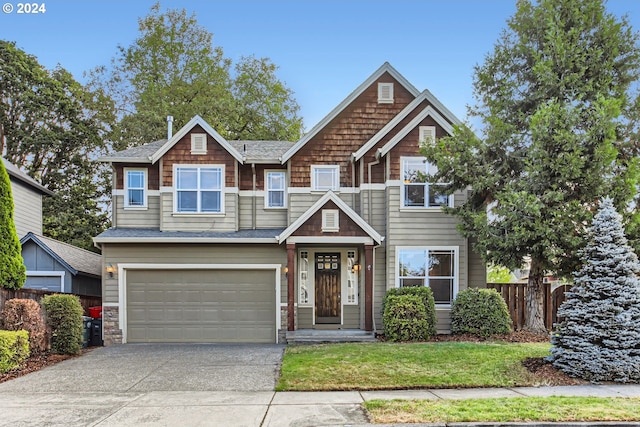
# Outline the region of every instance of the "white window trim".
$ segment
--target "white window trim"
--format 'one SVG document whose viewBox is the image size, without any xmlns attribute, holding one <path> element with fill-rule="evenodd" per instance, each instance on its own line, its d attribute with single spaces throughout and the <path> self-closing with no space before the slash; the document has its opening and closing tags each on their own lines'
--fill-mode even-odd
<svg viewBox="0 0 640 427">
<path fill-rule="evenodd" d="M 192 133 L 191 136 L 191 154 L 199 155 L 206 154 L 207 152 L 207 134 L 205 133 Z M 198 147 L 196 146 L 196 142 L 197 138 L 204 138 L 204 143 L 203 147 Z"/>
<path fill-rule="evenodd" d="M 339 228 L 340 212 L 338 209 L 322 209 L 321 212 L 322 217 L 321 232 L 339 232 Z M 333 226 L 328 224 L 328 218 L 333 217 L 335 221 Z"/>
<path fill-rule="evenodd" d="M 148 210 L 148 169 L 144 168 L 123 168 L 124 200 L 124 210 Z M 132 206 L 130 205 L 129 194 L 128 172 L 143 172 L 143 205 L 139 206 L 138 205 Z"/>
<path fill-rule="evenodd" d="M 394 103 L 394 87 L 393 83 L 378 83 L 378 103 Z M 384 88 L 388 88 L 389 90 L 389 96 L 388 98 L 382 97 L 383 89 Z"/>
<path fill-rule="evenodd" d="M 285 170 L 273 169 L 266 169 L 264 172 L 264 208 L 272 210 L 283 209 L 287 209 L 287 199 L 288 191 L 287 178 L 287 174 Z M 284 205 L 275 207 L 269 206 L 269 191 L 281 191 L 279 190 L 272 190 L 268 188 L 268 173 L 282 173 L 284 176 L 284 192 L 283 201 Z"/>
<path fill-rule="evenodd" d="M 340 169 L 339 165 L 311 165 L 311 191 L 318 192 L 325 192 L 330 190 L 335 192 L 340 190 Z M 316 170 L 320 170 L 323 169 L 331 169 L 336 171 L 333 178 L 332 188 L 323 188 L 321 189 L 317 188 L 316 177 Z"/>
<path fill-rule="evenodd" d="M 459 270 L 460 266 L 459 253 L 459 247 L 455 246 L 395 246 L 395 287 L 400 288 L 400 262 L 399 252 L 402 250 L 426 250 L 427 252 L 432 251 L 453 251 L 454 255 L 454 275 L 453 279 L 452 302 L 456 297 L 459 291 Z M 451 303 L 446 304 L 436 303 L 436 307 L 444 308 L 451 307 Z"/>
<path fill-rule="evenodd" d="M 217 164 L 173 164 L 173 185 L 172 189 L 173 197 L 173 216 L 221 216 L 225 214 L 225 198 L 226 190 L 225 183 L 226 179 L 225 170 L 225 165 Z M 178 211 L 178 199 L 177 195 L 178 191 L 177 178 L 177 168 L 195 168 L 200 169 L 213 168 L 217 168 L 221 169 L 221 180 L 220 199 L 220 212 L 184 212 Z"/>
<path fill-rule="evenodd" d="M 401 210 L 412 211 L 418 210 L 427 211 L 442 211 L 442 206 L 405 206 L 405 182 L 404 177 L 405 161 L 412 160 L 426 160 L 425 156 L 402 156 L 400 159 L 400 171 L 401 177 L 400 182 L 401 190 L 400 199 L 400 204 Z M 454 202 L 453 194 L 448 195 L 448 201 L 446 206 L 453 207 L 453 200 Z M 438 184 L 425 183 L 425 187 L 428 189 L 431 185 L 436 185 Z M 428 201 L 428 196 L 425 192 L 425 205 Z"/>
</svg>

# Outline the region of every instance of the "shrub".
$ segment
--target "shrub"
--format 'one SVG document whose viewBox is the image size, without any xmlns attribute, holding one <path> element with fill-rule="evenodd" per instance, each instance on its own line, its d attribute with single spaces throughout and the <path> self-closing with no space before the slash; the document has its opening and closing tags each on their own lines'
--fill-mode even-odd
<svg viewBox="0 0 640 427">
<path fill-rule="evenodd" d="M 385 310 L 383 318 L 385 337 L 388 341 L 423 341 L 429 338 L 429 325 L 427 319 L 427 315 L 423 300 L 418 295 L 390 295 L 386 297 Z"/>
<path fill-rule="evenodd" d="M 452 334 L 472 334 L 484 338 L 488 337 L 495 334 L 505 334 L 511 332 L 511 319 L 505 302 L 501 295 L 494 289 L 478 289 L 470 288 L 465 290 L 460 291 L 453 303 L 451 313 L 451 324 Z"/>
<path fill-rule="evenodd" d="M 428 337 L 434 336 L 436 333 L 436 317 L 435 304 L 432 290 L 427 287 L 404 287 L 402 288 L 392 288 L 388 290 L 382 304 L 382 310 L 383 316 L 386 303 L 387 297 L 394 295 L 414 295 L 420 297 L 424 304 L 426 312 L 427 327 Z"/>
<path fill-rule="evenodd" d="M 43 298 L 41 302 L 46 312 L 46 319 L 47 325 L 50 330 L 52 352 L 62 354 L 77 354 L 81 351 L 82 345 L 82 341 L 83 323 L 82 319 L 83 311 L 79 298 L 74 295 L 48 295 Z"/>
<path fill-rule="evenodd" d="M 25 299 L 11 299 L 6 302 L 5 307 L 0 315 L 0 328 L 12 331 L 25 330 L 29 332 L 29 348 L 31 353 L 36 353 L 45 351 L 47 346 L 46 333 L 46 328 L 42 311 L 39 303 L 33 300 Z"/>
<path fill-rule="evenodd" d="M 17 331 L 10 331 L 0 330 L 0 374 L 11 370 L 21 365 L 29 356 L 29 336 L 28 332 L 23 330 Z"/>
</svg>

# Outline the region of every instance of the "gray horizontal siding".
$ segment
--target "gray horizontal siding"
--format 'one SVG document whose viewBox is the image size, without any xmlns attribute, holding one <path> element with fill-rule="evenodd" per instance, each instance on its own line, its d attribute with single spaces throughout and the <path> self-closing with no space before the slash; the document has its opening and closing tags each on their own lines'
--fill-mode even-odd
<svg viewBox="0 0 640 427">
<path fill-rule="evenodd" d="M 14 205 L 14 220 L 17 233 L 20 238 L 24 237 L 28 232 L 31 232 L 42 235 L 42 195 L 38 192 L 32 190 L 31 188 L 11 179 L 11 186 Z"/>
<path fill-rule="evenodd" d="M 149 196 L 147 200 L 147 209 L 124 209 L 124 196 L 114 196 L 114 207 L 116 210 L 116 228 L 160 228 L 160 196 Z"/>
<path fill-rule="evenodd" d="M 255 224 L 255 228 L 285 228 L 287 225 L 287 209 L 265 209 L 264 204 L 264 196 L 255 196 L 256 215 Z M 239 229 L 250 229 L 254 227 L 253 218 L 253 208 L 254 196 L 250 195 L 239 195 Z"/>
<path fill-rule="evenodd" d="M 349 305 L 344 305 L 343 308 L 343 317 L 342 322 L 344 328 L 356 329 L 360 328 L 360 310 L 359 306 Z"/>
<path fill-rule="evenodd" d="M 229 193 L 222 194 L 225 198 L 224 210 L 224 214 L 216 215 L 182 215 L 173 213 L 173 192 L 165 192 L 161 194 L 162 202 L 162 218 L 161 229 L 164 231 L 236 231 L 236 223 L 237 205 L 236 207 L 237 194 Z"/>
</svg>

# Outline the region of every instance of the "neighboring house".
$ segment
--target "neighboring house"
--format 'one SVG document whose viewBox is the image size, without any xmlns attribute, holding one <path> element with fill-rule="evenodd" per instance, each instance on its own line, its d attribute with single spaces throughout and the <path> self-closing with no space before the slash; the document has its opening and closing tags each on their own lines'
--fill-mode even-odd
<svg viewBox="0 0 640 427">
<path fill-rule="evenodd" d="M 95 296 L 101 296 L 102 264 L 100 255 L 59 241 L 30 232 L 21 239 L 22 254 L 27 271 L 27 279 L 24 288 L 40 289 L 58 292 Z"/>
<path fill-rule="evenodd" d="M 43 237 L 42 212 L 42 195 L 54 195 L 50 190 L 43 186 L 17 167 L 3 158 L 3 162 L 10 178 L 14 207 L 14 220 L 16 228 L 22 247 L 22 254 L 27 271 L 27 279 L 23 288 L 40 289 L 75 294 L 97 296 L 101 296 L 101 275 L 102 271 L 101 256 L 74 246 L 49 238 Z"/>
<path fill-rule="evenodd" d="M 442 212 L 441 205 L 460 205 L 466 198 L 465 191 L 447 196 L 438 191 L 438 184 L 426 184 L 421 176 L 431 168 L 419 154 L 419 142 L 450 134 L 459 120 L 427 90 L 420 92 L 386 62 L 299 141 L 227 141 L 198 115 L 167 140 L 158 141 L 102 158 L 114 168 L 113 227 L 94 239 L 102 249 L 104 267 L 116 271 L 112 278 L 103 276 L 103 303 L 105 343 L 141 342 L 284 342 L 287 331 L 310 329 L 342 329 L 381 330 L 381 302 L 388 288 L 403 286 L 430 286 L 435 295 L 439 333 L 450 332 L 450 305 L 458 292 L 470 286 L 486 286 L 486 272 L 480 256 L 471 251 L 471 243 L 457 232 L 455 218 Z"/>
<path fill-rule="evenodd" d="M 11 187 L 14 203 L 14 220 L 18 237 L 21 238 L 29 232 L 33 232 L 37 234 L 42 234 L 42 195 L 53 195 L 52 192 L 43 186 L 17 167 L 3 158 L 2 160 L 10 178 Z"/>
</svg>

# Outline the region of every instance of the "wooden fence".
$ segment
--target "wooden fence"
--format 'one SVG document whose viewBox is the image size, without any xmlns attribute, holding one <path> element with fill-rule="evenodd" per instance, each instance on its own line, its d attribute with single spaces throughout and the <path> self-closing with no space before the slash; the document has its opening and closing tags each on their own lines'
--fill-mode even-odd
<svg viewBox="0 0 640 427">
<path fill-rule="evenodd" d="M 514 330 L 520 330 L 524 326 L 526 309 L 525 307 L 526 283 L 487 283 L 487 287 L 495 289 L 503 296 L 509 311 L 513 324 Z M 548 330 L 552 329 L 554 324 L 558 322 L 557 311 L 566 298 L 564 293 L 571 287 L 568 285 L 563 285 L 556 287 L 553 291 L 550 283 L 544 283 L 544 292 L 543 313 L 545 325 Z"/>
<path fill-rule="evenodd" d="M 4 308 L 6 301 L 15 298 L 36 300 L 38 302 L 46 295 L 60 293 L 51 291 L 32 289 L 26 289 L 12 290 L 0 288 L 0 311 Z M 102 305 L 102 298 L 100 297 L 83 295 L 77 295 L 79 298 L 84 310 L 84 314 L 88 316 L 88 308 L 90 307 Z"/>
</svg>

